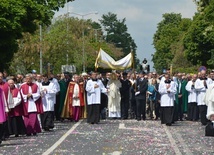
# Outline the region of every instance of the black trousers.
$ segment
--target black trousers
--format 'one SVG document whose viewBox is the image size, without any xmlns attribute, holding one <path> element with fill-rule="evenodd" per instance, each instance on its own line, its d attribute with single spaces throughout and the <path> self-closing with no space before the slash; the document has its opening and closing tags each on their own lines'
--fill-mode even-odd
<svg viewBox="0 0 214 155">
<path fill-rule="evenodd" d="M 23 118 L 21 117 L 23 116 L 13 116 L 15 117 L 10 117 L 9 121 L 8 119 L 8 124 L 9 134 L 11 135 L 15 134 L 13 135 L 22 135 L 26 134 L 26 130 Z"/>
<path fill-rule="evenodd" d="M 194 120 L 198 120 L 198 114 L 197 109 L 198 111 L 197 103 L 195 102 L 190 102 L 192 103 L 188 103 L 188 111 L 187 109 L 188 120 L 192 120 L 190 121 Z"/>
<path fill-rule="evenodd" d="M 40 115 L 42 128 L 45 129 L 54 128 L 54 112 L 52 111 L 47 111 L 41 114 Z"/>
<path fill-rule="evenodd" d="M 137 120 L 141 120 L 141 116 L 142 114 L 142 119 L 145 120 L 146 118 L 146 101 L 147 100 L 143 99 L 136 98 L 136 111 L 137 113 L 136 114 Z"/>
<path fill-rule="evenodd" d="M 123 119 L 127 119 L 128 117 L 129 103 L 129 96 L 125 96 L 127 97 L 122 97 L 121 100 L 121 118 Z"/>
<path fill-rule="evenodd" d="M 160 102 L 159 104 L 156 100 L 155 107 L 155 113 L 156 119 L 160 117 Z"/>
<path fill-rule="evenodd" d="M 131 101 L 131 118 L 136 118 L 136 112 L 137 114 L 136 109 L 136 100 L 135 99 L 131 99 L 130 103 Z"/>
<path fill-rule="evenodd" d="M 179 98 L 178 99 L 178 117 L 181 121 L 183 118 L 183 108 L 182 97 L 181 97 Z"/>
<path fill-rule="evenodd" d="M 207 118 L 206 119 L 207 110 L 207 106 L 205 105 L 199 105 L 200 121 L 201 120 L 202 125 L 205 125 L 209 122 Z"/>
<path fill-rule="evenodd" d="M 88 123 L 92 123 L 93 125 L 93 123 L 97 124 L 100 120 L 100 104 L 91 104 L 93 105 L 88 105 L 87 108 L 88 108 L 87 111 L 87 118 L 88 116 L 87 121 Z"/>
<path fill-rule="evenodd" d="M 161 118 L 160 116 L 161 120 L 161 124 L 171 124 L 173 121 L 174 107 L 172 106 L 168 107 L 161 107 Z"/>
<path fill-rule="evenodd" d="M 1 143 L 3 135 L 3 124 L 0 124 L 0 143 Z"/>
<path fill-rule="evenodd" d="M 56 104 L 54 106 L 55 111 L 54 112 L 55 118 L 56 120 L 60 120 L 60 114 L 59 110 L 60 106 L 60 95 L 59 92 L 56 96 Z"/>
</svg>

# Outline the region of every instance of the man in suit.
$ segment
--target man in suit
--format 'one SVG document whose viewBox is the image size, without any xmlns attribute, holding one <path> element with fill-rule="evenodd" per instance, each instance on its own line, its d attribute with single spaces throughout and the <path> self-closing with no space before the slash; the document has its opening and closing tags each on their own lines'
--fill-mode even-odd
<svg viewBox="0 0 214 155">
<path fill-rule="evenodd" d="M 123 77 L 123 78 L 120 79 L 120 81 L 122 85 L 120 89 L 121 99 L 121 118 L 125 120 L 126 119 L 128 119 L 129 102 L 130 96 L 130 91 L 131 83 L 127 78 L 127 73 L 125 72 L 122 73 Z"/>
<path fill-rule="evenodd" d="M 142 119 L 145 120 L 146 118 L 146 94 L 148 87 L 148 79 L 147 81 L 144 77 L 145 73 L 144 72 L 140 72 L 139 77 L 136 82 L 136 90 L 135 94 L 137 114 L 136 113 L 137 121 L 140 121 L 141 120 L 141 116 L 142 114 Z"/>
</svg>

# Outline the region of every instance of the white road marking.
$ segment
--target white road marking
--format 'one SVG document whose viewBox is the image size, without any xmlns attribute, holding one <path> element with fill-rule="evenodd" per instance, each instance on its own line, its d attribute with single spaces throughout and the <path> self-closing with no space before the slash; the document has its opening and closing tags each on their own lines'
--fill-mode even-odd
<svg viewBox="0 0 214 155">
<path fill-rule="evenodd" d="M 185 153 L 189 155 L 193 155 L 193 154 L 188 147 L 184 140 L 179 133 L 176 133 L 176 137 L 177 137 L 182 146 L 185 151 Z"/>
<path fill-rule="evenodd" d="M 43 155 L 48 155 L 52 152 L 66 139 L 70 134 L 72 132 L 77 128 L 77 125 L 78 127 L 83 120 L 81 120 L 75 124 L 74 123 L 74 127 L 73 125 L 72 128 L 65 133 L 55 144 L 50 147 L 47 151 L 42 154 Z"/>
<path fill-rule="evenodd" d="M 172 135 L 169 131 L 167 127 L 164 125 L 163 124 L 163 128 L 164 128 L 166 133 L 168 137 L 172 147 L 173 147 L 174 150 L 176 155 L 182 155 L 182 154 L 177 146 L 175 141 L 172 136 Z"/>
</svg>

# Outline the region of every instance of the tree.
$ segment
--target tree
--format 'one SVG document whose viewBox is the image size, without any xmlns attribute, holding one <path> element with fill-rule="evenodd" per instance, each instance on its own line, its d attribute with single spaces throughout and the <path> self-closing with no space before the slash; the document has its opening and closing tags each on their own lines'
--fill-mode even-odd
<svg viewBox="0 0 214 155">
<path fill-rule="evenodd" d="M 213 61 L 214 55 L 214 31 L 213 27 L 214 21 L 214 15 L 213 11 L 214 7 L 214 1 L 199 1 L 200 7 L 204 6 L 203 7 L 203 9 L 199 9 L 199 13 L 196 14 L 193 20 L 193 22 L 188 32 L 185 36 L 184 41 L 186 55 L 189 61 L 193 64 L 199 66 L 204 65 L 202 66 L 206 66 L 209 68 L 213 68 L 214 66 L 214 59 Z"/>
<path fill-rule="evenodd" d="M 102 19 L 100 20 L 101 24 L 104 28 L 104 29 L 107 33 L 105 37 L 105 39 L 108 43 L 112 43 L 115 44 L 116 47 L 121 48 L 121 50 L 124 54 L 122 56 L 126 55 L 132 51 L 132 53 L 133 51 L 136 67 L 139 62 L 139 61 L 136 57 L 136 51 L 137 47 L 134 41 L 128 31 L 127 25 L 125 23 L 126 19 L 119 20 L 117 19 L 117 15 L 110 12 L 108 14 L 104 15 L 102 15 Z"/>
<path fill-rule="evenodd" d="M 0 66 L 0 70 L 7 69 L 11 60 L 13 56 L 14 52 L 16 52 L 18 48 L 18 44 L 17 39 L 21 39 L 23 32 L 27 32 L 32 33 L 36 31 L 38 27 L 38 23 L 42 24 L 43 23 L 47 25 L 51 23 L 51 20 L 54 14 L 54 11 L 57 11 L 59 8 L 64 6 L 66 0 L 50 0 L 46 1 L 40 0 L 1 0 L 0 3 L 0 38 L 0 55 L 1 53 L 0 61 L 4 63 Z M 70 1 L 74 1 L 72 0 L 67 0 Z"/>
<path fill-rule="evenodd" d="M 192 20 L 187 18 L 182 18 L 180 14 L 171 13 L 167 13 L 163 15 L 164 19 L 158 24 L 158 28 L 154 36 L 153 41 L 154 46 L 156 50 L 155 54 L 153 56 L 154 67 L 158 72 L 162 72 L 163 69 L 169 68 L 172 64 L 173 68 L 173 72 L 195 72 L 195 71 L 197 67 L 192 64 L 187 58 L 185 54 L 184 38 L 192 24 Z"/>
<path fill-rule="evenodd" d="M 165 13 L 167 14 L 163 14 L 163 19 L 158 25 L 156 33 L 154 34 L 153 41 L 154 49 L 155 47 L 156 51 L 154 54 L 152 59 L 154 63 L 154 67 L 158 72 L 162 72 L 163 69 L 167 69 L 172 64 L 172 60 L 174 57 L 174 55 L 171 48 L 172 43 L 180 41 L 179 40 L 180 31 L 179 29 L 179 25 L 182 19 L 180 14 L 170 13 Z"/>
<path fill-rule="evenodd" d="M 85 61 L 87 71 L 94 70 L 94 65 L 97 55 L 98 48 L 100 47 L 113 57 L 117 58 L 121 56 L 121 51 L 112 44 L 107 43 L 104 41 L 100 42 L 96 42 L 94 38 L 94 32 L 92 27 L 95 24 L 90 20 L 80 20 L 76 18 L 69 17 L 65 15 L 58 18 L 48 27 L 43 26 L 43 41 L 42 45 L 43 57 L 43 63 L 44 69 L 43 73 L 47 72 L 47 63 L 51 64 L 52 69 L 53 73 L 61 73 L 61 66 L 66 64 L 71 65 L 75 65 L 77 69 L 77 74 L 82 72 L 83 57 L 83 53 L 82 49 L 83 45 L 83 40 L 84 38 L 85 53 L 86 57 Z M 20 47 L 18 51 L 12 61 L 10 69 L 14 73 L 24 73 L 29 71 L 33 69 L 39 70 L 39 49 L 40 45 L 39 38 L 39 30 L 37 30 L 35 34 L 32 35 L 28 33 L 24 34 L 23 38 L 19 40 Z M 84 30 L 85 34 L 83 39 L 82 31 Z M 33 67 L 31 66 L 32 62 L 35 64 Z M 22 67 L 22 70 L 18 69 Z M 102 35 L 102 33 L 99 34 Z"/>
</svg>

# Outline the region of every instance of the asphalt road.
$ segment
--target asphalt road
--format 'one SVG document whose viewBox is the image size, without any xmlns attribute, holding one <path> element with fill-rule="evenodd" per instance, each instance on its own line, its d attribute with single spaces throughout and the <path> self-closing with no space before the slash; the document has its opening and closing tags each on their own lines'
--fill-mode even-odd
<svg viewBox="0 0 214 155">
<path fill-rule="evenodd" d="M 171 126 L 161 125 L 160 121 L 148 120 L 144 121 L 128 120 L 110 120 L 101 120 L 100 124 L 91 125 L 82 120 L 76 123 L 68 121 L 55 123 L 56 126 L 52 132 L 43 132 L 35 136 L 28 137 L 24 136 L 16 137 L 12 136 L 0 145 L 0 154 L 7 155 L 73 155 L 144 155 L 142 154 L 149 155 L 214 155 L 214 137 L 205 137 L 205 127 L 200 125 L 200 122 L 193 122 L 187 121 L 177 122 Z"/>
</svg>

